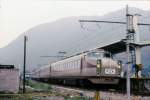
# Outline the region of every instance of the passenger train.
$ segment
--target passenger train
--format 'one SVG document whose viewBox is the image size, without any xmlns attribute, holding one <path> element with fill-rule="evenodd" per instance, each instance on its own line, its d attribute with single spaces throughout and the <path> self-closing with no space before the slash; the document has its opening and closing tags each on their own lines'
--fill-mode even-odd
<svg viewBox="0 0 150 100">
<path fill-rule="evenodd" d="M 122 64 L 121 61 L 115 60 L 112 57 L 111 53 L 108 52 L 103 50 L 92 50 L 87 52 L 86 52 L 70 57 L 64 59 L 50 64 L 47 66 L 37 70 L 32 73 L 32 78 L 35 79 L 53 79 L 58 80 L 64 83 L 66 83 L 67 80 L 74 80 L 78 83 L 79 82 L 80 84 L 81 80 L 87 80 L 93 84 L 116 84 L 119 82 L 119 78 L 121 77 L 122 68 Z"/>
</svg>

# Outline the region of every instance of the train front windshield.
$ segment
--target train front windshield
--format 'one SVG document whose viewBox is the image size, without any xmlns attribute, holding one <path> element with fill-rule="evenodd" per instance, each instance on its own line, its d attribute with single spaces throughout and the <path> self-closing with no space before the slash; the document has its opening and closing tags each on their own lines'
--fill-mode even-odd
<svg viewBox="0 0 150 100">
<path fill-rule="evenodd" d="M 107 52 L 105 54 L 104 52 L 104 57 L 109 58 L 111 58 L 111 54 Z"/>
<path fill-rule="evenodd" d="M 86 55 L 90 58 L 94 58 L 97 59 L 105 57 L 108 58 L 112 57 L 110 56 L 112 55 L 108 52 L 91 52 Z"/>
</svg>

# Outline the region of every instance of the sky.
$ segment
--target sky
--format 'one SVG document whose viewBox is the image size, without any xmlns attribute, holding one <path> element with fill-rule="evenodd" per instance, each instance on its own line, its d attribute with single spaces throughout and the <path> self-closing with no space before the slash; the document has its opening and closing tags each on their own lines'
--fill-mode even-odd
<svg viewBox="0 0 150 100">
<path fill-rule="evenodd" d="M 83 0 L 55 0 L 57 1 L 51 0 L 0 0 L 0 48 L 7 46 L 8 44 L 17 38 L 20 34 L 24 33 L 31 28 L 43 23 L 46 23 L 54 21 L 63 18 L 73 16 L 101 16 L 110 12 L 111 12 L 124 8 L 127 4 L 131 7 L 135 7 L 139 8 L 143 10 L 150 10 L 150 0 L 133 0 L 129 1 L 125 0 Z"/>
</svg>

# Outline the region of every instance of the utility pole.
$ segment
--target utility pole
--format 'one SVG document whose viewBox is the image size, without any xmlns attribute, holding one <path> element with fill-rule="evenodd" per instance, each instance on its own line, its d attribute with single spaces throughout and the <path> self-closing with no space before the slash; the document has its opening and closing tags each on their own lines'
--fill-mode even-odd
<svg viewBox="0 0 150 100">
<path fill-rule="evenodd" d="M 129 23 L 130 19 L 129 20 L 130 16 L 128 13 L 128 4 L 126 7 L 126 21 L 127 25 L 126 23 L 127 31 L 126 42 L 126 46 L 127 60 L 128 58 L 127 62 L 128 60 L 127 65 L 127 82 L 126 80 L 127 84 L 127 96 L 128 100 L 130 100 L 130 62 L 131 64 L 130 57 L 130 44 L 129 46 L 130 42 L 130 34 L 129 29 L 130 31 L 129 27 Z"/>
<path fill-rule="evenodd" d="M 27 36 L 24 36 L 24 56 L 23 69 L 23 93 L 27 92 L 26 91 L 25 86 L 26 80 L 25 76 L 26 72 L 26 46 Z"/>
</svg>

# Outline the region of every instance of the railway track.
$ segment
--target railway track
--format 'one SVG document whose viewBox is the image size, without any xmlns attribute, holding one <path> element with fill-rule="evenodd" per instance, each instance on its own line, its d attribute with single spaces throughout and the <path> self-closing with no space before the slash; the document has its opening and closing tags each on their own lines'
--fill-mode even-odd
<svg viewBox="0 0 150 100">
<path fill-rule="evenodd" d="M 75 94 L 76 92 L 77 95 L 77 93 L 81 95 L 81 96 L 85 96 L 89 98 L 93 98 L 94 98 L 96 94 L 96 90 L 83 89 L 76 87 L 66 86 L 52 85 L 54 89 L 55 88 L 57 91 L 61 92 L 59 91 L 64 91 L 69 93 L 71 94 Z M 121 92 L 123 91 L 118 91 L 111 89 L 109 90 L 100 90 L 98 91 L 100 95 L 100 98 L 103 100 L 126 100 L 127 96 L 126 93 Z M 148 96 L 144 95 L 146 96 L 140 95 L 134 95 L 132 94 L 131 96 L 132 100 L 150 100 L 150 95 Z M 71 93 L 74 92 L 75 92 L 75 93 Z M 134 99 L 137 98 L 139 99 Z M 92 99 L 88 99 L 90 100 Z"/>
</svg>

